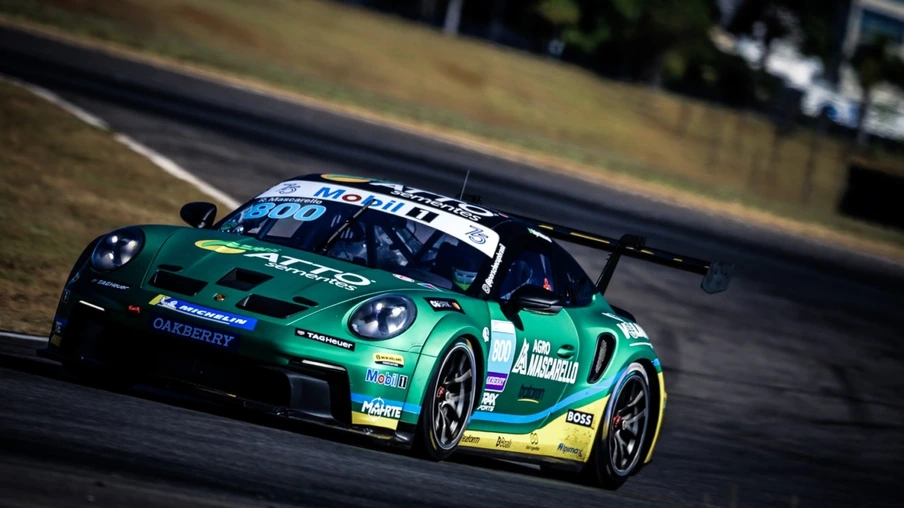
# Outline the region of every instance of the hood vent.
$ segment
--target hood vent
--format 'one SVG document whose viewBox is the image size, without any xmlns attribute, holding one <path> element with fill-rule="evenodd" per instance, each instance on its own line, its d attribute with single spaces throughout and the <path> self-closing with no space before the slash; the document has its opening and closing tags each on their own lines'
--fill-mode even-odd
<svg viewBox="0 0 904 508">
<path fill-rule="evenodd" d="M 161 270 L 165 270 L 171 272 L 178 272 L 180 271 L 184 268 L 176 265 L 162 264 L 157 267 Z"/>
<path fill-rule="evenodd" d="M 272 317 L 282 319 L 288 318 L 309 308 L 309 307 L 253 294 L 244 298 L 237 303 L 236 307 L 247 311 Z"/>
<path fill-rule="evenodd" d="M 300 296 L 295 296 L 297 297 L 293 297 L 293 301 L 299 304 L 304 305 L 308 307 L 312 307 L 318 305 L 316 304 L 318 303 Z"/>
<path fill-rule="evenodd" d="M 243 269 L 239 268 L 235 268 L 216 282 L 219 285 L 232 288 L 242 291 L 248 291 L 254 288 L 260 284 L 273 278 L 273 276 Z"/>
<path fill-rule="evenodd" d="M 151 278 L 149 282 L 151 286 L 177 293 L 190 296 L 194 296 L 204 288 L 207 284 L 206 282 L 165 271 L 158 270 Z"/>
</svg>

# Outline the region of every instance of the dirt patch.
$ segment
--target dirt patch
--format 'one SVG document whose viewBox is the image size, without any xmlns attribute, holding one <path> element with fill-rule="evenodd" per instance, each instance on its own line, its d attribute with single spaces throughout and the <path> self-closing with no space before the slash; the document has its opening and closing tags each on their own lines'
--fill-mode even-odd
<svg viewBox="0 0 904 508">
<path fill-rule="evenodd" d="M 238 44 L 254 47 L 258 47 L 258 41 L 254 34 L 240 25 L 227 18 L 193 6 L 184 4 L 177 7 L 173 10 L 175 17 L 189 22 L 201 28 L 214 35 Z"/>
<path fill-rule="evenodd" d="M 446 76 L 460 84 L 469 88 L 477 89 L 483 86 L 486 80 L 484 74 L 477 71 L 471 70 L 453 62 L 443 61 L 437 61 L 436 66 L 442 74 Z"/>
</svg>

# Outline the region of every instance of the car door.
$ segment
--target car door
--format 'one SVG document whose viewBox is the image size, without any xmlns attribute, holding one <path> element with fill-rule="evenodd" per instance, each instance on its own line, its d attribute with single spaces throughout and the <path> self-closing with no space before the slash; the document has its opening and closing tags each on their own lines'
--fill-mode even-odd
<svg viewBox="0 0 904 508">
<path fill-rule="evenodd" d="M 514 251 L 502 268 L 506 275 L 501 279 L 495 299 L 489 303 L 491 319 L 486 388 L 474 416 L 472 428 L 478 430 L 480 422 L 491 422 L 493 429 L 512 434 L 526 434 L 542 425 L 559 400 L 566 386 L 575 382 L 578 369 L 578 337 L 573 324 L 566 311 L 550 314 L 510 309 L 506 304 L 514 291 L 523 285 L 532 284 L 556 292 L 558 283 L 549 244 L 531 236 Z M 499 448 L 512 446 L 501 437 Z"/>
</svg>

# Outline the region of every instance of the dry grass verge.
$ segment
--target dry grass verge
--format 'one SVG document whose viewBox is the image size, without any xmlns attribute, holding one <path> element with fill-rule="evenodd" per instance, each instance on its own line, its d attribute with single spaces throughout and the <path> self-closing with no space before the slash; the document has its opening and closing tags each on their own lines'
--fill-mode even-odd
<svg viewBox="0 0 904 508">
<path fill-rule="evenodd" d="M 93 128 L 24 89 L 0 80 L 0 117 L 3 127 L 0 131 L 0 237 L 0 329 L 39 334 L 48 332 L 57 301 L 71 266 L 87 243 L 104 232 L 128 224 L 179 223 L 178 208 L 187 201 L 208 200 L 201 192 L 166 174 L 150 162 L 115 141 L 110 133 Z"/>
</svg>

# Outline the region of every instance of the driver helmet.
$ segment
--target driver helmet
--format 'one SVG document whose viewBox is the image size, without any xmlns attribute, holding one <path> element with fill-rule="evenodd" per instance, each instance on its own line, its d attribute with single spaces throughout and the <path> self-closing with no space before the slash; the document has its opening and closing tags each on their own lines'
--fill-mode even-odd
<svg viewBox="0 0 904 508">
<path fill-rule="evenodd" d="M 480 252 L 464 243 L 459 241 L 455 254 L 453 265 L 453 282 L 463 290 L 467 290 L 474 281 L 482 262 L 482 258 Z"/>
</svg>

